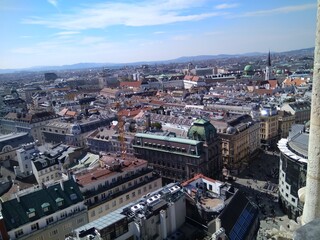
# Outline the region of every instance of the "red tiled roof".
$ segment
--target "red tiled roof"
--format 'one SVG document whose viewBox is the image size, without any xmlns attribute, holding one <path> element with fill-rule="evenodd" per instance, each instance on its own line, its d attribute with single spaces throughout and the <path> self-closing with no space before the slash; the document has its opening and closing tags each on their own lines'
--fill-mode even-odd
<svg viewBox="0 0 320 240">
<path fill-rule="evenodd" d="M 264 94 L 268 95 L 272 95 L 273 93 L 273 89 L 254 89 L 254 91 L 252 92 L 259 94 L 260 95 L 264 95 Z"/>
<path fill-rule="evenodd" d="M 141 85 L 141 81 L 136 81 L 128 82 L 130 81 L 126 81 L 124 82 L 120 82 L 120 87 L 131 88 L 129 87 L 134 88 L 139 88 Z"/>
<path fill-rule="evenodd" d="M 72 117 L 76 116 L 77 113 L 74 111 L 68 111 L 64 114 L 68 116 L 74 116 Z"/>
<path fill-rule="evenodd" d="M 278 83 L 278 81 L 276 80 L 268 80 L 269 84 L 272 89 L 275 89 L 277 87 Z"/>
</svg>

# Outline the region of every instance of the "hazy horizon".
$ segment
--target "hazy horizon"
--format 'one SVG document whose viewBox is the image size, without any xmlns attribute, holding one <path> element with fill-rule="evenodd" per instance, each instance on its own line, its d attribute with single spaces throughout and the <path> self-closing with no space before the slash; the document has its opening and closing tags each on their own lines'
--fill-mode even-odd
<svg viewBox="0 0 320 240">
<path fill-rule="evenodd" d="M 0 19 L 2 23 L 0 27 L 2 34 L 0 53 L 1 55 L 0 68 L 24 68 L 36 66 L 57 66 L 91 62 L 104 63 L 126 63 L 144 61 L 158 61 L 174 59 L 185 56 L 229 54 L 240 54 L 252 52 L 280 52 L 313 47 L 315 40 L 316 14 L 316 2 L 309 0 L 305 1 L 289 0 L 278 1 L 274 0 L 253 2 L 248 0 L 240 1 L 190 0 L 114 1 L 103 1 L 97 0 L 88 2 L 83 0 L 73 2 L 62 0 L 34 1 L 11 0 L 2 0 L 0 4 Z"/>
</svg>

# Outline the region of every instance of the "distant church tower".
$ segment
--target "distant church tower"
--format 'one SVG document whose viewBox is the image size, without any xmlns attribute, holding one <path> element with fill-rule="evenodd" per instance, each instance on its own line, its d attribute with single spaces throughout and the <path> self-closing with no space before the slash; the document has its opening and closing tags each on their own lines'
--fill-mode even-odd
<svg viewBox="0 0 320 240">
<path fill-rule="evenodd" d="M 270 50 L 268 54 L 267 64 L 265 72 L 265 80 L 271 80 L 272 78 L 272 74 L 271 63 L 271 59 Z"/>
</svg>

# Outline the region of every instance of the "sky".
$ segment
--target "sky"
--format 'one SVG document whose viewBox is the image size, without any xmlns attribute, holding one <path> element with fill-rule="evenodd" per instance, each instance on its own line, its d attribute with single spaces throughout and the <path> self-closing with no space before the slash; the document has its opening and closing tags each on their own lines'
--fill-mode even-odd
<svg viewBox="0 0 320 240">
<path fill-rule="evenodd" d="M 141 61 L 167 60 L 185 56 L 226 54 L 235 54 L 253 52 L 278 52 L 313 47 L 315 42 L 316 12 L 317 5 L 315 0 L 269 0 L 265 1 L 243 0 L 105 0 L 0 0 L 0 69 L 21 68 L 36 66 L 57 66 L 69 64 L 93 62 L 102 63 L 125 63 Z"/>
</svg>

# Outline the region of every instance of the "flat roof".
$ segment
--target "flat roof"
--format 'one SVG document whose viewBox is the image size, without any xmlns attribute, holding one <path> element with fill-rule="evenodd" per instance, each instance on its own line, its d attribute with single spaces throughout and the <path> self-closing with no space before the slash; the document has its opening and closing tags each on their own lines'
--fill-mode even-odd
<svg viewBox="0 0 320 240">
<path fill-rule="evenodd" d="M 150 134 L 144 133 L 137 133 L 135 136 L 137 137 L 153 139 L 164 141 L 174 142 L 181 143 L 185 144 L 196 145 L 202 142 L 200 141 L 176 137 L 163 135 Z"/>
<path fill-rule="evenodd" d="M 132 203 L 130 203 L 126 205 L 122 207 L 121 207 L 114 211 L 89 223 L 88 223 L 83 226 L 76 229 L 74 230 L 79 233 L 81 232 L 79 231 L 85 231 L 91 228 L 94 228 L 100 231 L 101 230 L 123 219 L 127 217 L 126 215 L 122 214 L 124 208 L 128 207 L 132 205 Z"/>
</svg>

